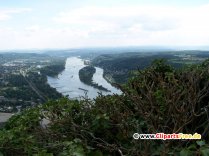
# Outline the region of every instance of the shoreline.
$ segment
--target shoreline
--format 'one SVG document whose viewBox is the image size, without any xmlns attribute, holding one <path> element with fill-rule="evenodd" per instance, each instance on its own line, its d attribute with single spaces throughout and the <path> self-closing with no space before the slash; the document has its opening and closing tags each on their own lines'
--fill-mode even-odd
<svg viewBox="0 0 209 156">
<path fill-rule="evenodd" d="M 81 95 L 83 95 L 83 91 L 77 88 L 82 88 L 88 90 L 88 94 L 93 100 L 93 98 L 98 96 L 98 92 L 102 92 L 105 95 L 116 94 L 121 92 L 117 90 L 119 89 L 115 87 L 107 80 L 107 79 L 103 77 L 103 73 L 100 72 L 94 75 L 96 79 L 92 82 L 93 84 L 92 85 L 88 85 L 80 81 L 79 74 L 79 70 L 86 66 L 84 63 L 85 59 L 83 59 L 76 57 L 68 57 L 66 62 L 67 64 L 67 66 L 65 66 L 65 70 L 62 73 L 62 75 L 59 75 L 59 79 L 54 77 L 48 76 L 47 81 L 50 86 L 54 88 L 63 95 L 67 95 L 71 98 L 76 97 L 80 94 Z M 61 93 L 63 92 L 68 92 L 69 90 L 73 91 L 65 94 Z M 105 87 L 106 88 L 105 90 L 101 89 L 101 87 Z M 67 81 L 67 85 L 62 84 Z M 69 85 L 70 87 L 70 89 L 66 89 L 68 88 Z M 100 84 L 100 79 L 101 79 L 101 83 Z M 99 86 L 101 84 L 103 86 Z M 61 86 L 65 86 L 64 88 Z M 94 87 L 97 86 L 98 84 L 98 87 Z M 72 85 L 69 84 L 72 83 Z M 69 62 L 70 60 L 70 64 Z M 72 76 L 73 74 L 73 78 Z"/>
</svg>

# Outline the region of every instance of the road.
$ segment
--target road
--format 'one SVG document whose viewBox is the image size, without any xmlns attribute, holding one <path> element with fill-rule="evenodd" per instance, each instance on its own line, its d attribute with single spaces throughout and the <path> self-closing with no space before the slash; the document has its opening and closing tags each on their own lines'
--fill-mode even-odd
<svg viewBox="0 0 209 156">
<path fill-rule="evenodd" d="M 35 85 L 27 79 L 27 78 L 24 72 L 22 71 L 20 72 L 25 79 L 26 81 L 34 92 L 39 96 L 39 98 L 43 100 L 43 101 L 47 101 L 47 97 L 45 97 L 45 95 L 37 89 Z"/>
</svg>

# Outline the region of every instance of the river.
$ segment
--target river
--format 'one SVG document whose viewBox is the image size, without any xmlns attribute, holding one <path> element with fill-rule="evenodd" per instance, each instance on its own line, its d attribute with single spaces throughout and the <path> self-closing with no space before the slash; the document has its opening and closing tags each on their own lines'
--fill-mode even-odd
<svg viewBox="0 0 209 156">
<path fill-rule="evenodd" d="M 103 69 L 96 67 L 96 72 L 93 77 L 93 81 L 98 84 L 101 85 L 111 91 L 112 92 L 107 92 L 96 89 L 91 86 L 87 85 L 80 81 L 78 73 L 81 68 L 85 67 L 84 62 L 83 60 L 77 57 L 70 57 L 66 59 L 65 70 L 62 72 L 56 77 L 47 77 L 48 82 L 50 86 L 57 89 L 57 91 L 61 93 L 66 96 L 67 94 L 70 98 L 74 99 L 75 98 L 80 98 L 81 96 L 85 96 L 85 90 L 89 90 L 87 92 L 88 98 L 94 99 L 97 95 L 98 97 L 98 92 L 104 94 L 102 95 L 115 94 L 121 94 L 121 91 L 114 87 L 106 81 L 103 77 Z M 83 90 L 79 89 L 80 88 L 85 89 Z"/>
</svg>

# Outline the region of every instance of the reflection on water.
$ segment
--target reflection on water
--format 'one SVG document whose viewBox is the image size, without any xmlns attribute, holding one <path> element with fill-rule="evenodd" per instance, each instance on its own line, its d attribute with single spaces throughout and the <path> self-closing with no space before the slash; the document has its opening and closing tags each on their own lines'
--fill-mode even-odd
<svg viewBox="0 0 209 156">
<path fill-rule="evenodd" d="M 110 85 L 103 77 L 103 69 L 96 67 L 96 72 L 93 77 L 93 81 L 106 88 L 112 92 L 107 92 L 101 91 L 90 86 L 86 85 L 80 81 L 78 73 L 81 68 L 85 67 L 84 63 L 83 62 L 80 58 L 75 57 L 71 57 L 67 59 L 65 67 L 65 70 L 61 73 L 56 78 L 52 77 L 48 77 L 48 83 L 49 83 L 51 87 L 56 88 L 58 92 L 62 93 L 64 95 L 69 95 L 70 98 L 77 98 L 85 95 L 85 91 L 83 90 L 88 90 L 87 94 L 89 98 L 95 98 L 98 94 L 98 92 L 102 93 L 104 95 L 116 93 L 114 94 L 121 94 L 121 91 Z"/>
</svg>

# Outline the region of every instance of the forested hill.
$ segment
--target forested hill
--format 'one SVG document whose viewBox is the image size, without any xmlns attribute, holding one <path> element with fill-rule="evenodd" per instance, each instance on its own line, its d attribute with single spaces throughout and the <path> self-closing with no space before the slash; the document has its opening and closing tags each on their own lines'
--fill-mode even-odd
<svg viewBox="0 0 209 156">
<path fill-rule="evenodd" d="M 158 156 L 171 155 L 183 156 L 192 155 L 198 155 L 209 156 L 209 135 L 208 131 L 209 127 L 208 119 L 209 79 L 209 60 L 197 65 L 193 65 L 180 70 L 175 69 L 162 60 L 156 60 L 148 67 L 143 70 L 136 71 L 132 78 L 129 79 L 129 82 L 122 86 L 118 85 L 124 93 L 121 95 L 115 95 L 103 96 L 101 95 L 92 101 L 88 99 L 84 99 L 80 101 L 75 101 L 65 98 L 54 101 L 49 101 L 42 105 L 27 110 L 10 118 L 5 127 L 0 132 L 0 154 L 7 156 L 22 156 L 26 155 L 49 156 L 57 155 L 66 156 L 101 156 L 118 155 L 123 156 L 154 155 Z M 202 135 L 202 140 L 190 140 L 186 139 L 182 140 L 174 139 L 176 140 L 147 140 L 133 139 L 133 133 L 146 134 L 151 134 L 160 133 L 171 134 L 176 133 L 193 134 L 197 133 Z"/>
<path fill-rule="evenodd" d="M 151 64 L 153 60 L 162 58 L 166 59 L 169 64 L 176 68 L 181 68 L 182 66 L 200 63 L 209 57 L 209 52 L 207 51 L 170 51 L 166 52 L 145 52 L 147 53 L 139 52 L 125 53 L 109 54 L 105 54 L 98 56 L 92 60 L 92 65 L 100 67 L 104 69 L 104 78 L 111 82 L 115 82 L 121 84 L 126 83 L 131 76 L 131 71 L 138 69 L 143 69 Z"/>
</svg>

